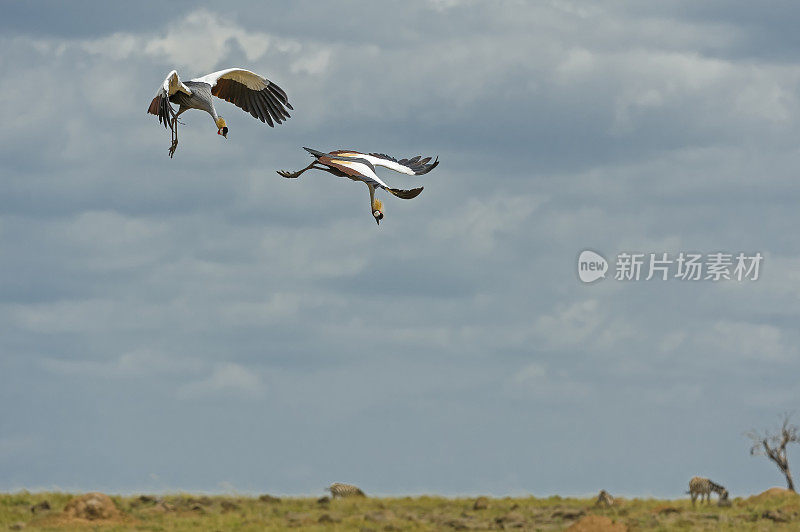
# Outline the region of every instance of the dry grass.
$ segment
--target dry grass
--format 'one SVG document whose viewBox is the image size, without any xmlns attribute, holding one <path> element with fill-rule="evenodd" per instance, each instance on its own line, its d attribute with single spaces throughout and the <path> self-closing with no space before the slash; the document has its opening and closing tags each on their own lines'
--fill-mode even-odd
<svg viewBox="0 0 800 532">
<path fill-rule="evenodd" d="M 554 497 L 546 498 L 488 498 L 475 508 L 475 499 L 453 499 L 437 497 L 375 498 L 352 498 L 320 503 L 316 498 L 287 498 L 277 501 L 269 498 L 177 495 L 158 497 L 111 497 L 120 512 L 118 518 L 93 521 L 71 517 L 63 511 L 74 495 L 59 493 L 19 493 L 0 495 L 0 531 L 25 524 L 23 530 L 144 530 L 167 531 L 200 530 L 307 530 L 406 531 L 518 529 L 523 530 L 562 530 L 577 524 L 574 530 L 598 530 L 601 524 L 611 530 L 800 530 L 800 496 L 777 490 L 754 497 L 734 500 L 731 507 L 722 508 L 714 505 L 692 507 L 689 500 L 620 499 L 610 508 L 596 508 L 594 498 L 584 499 Z M 30 508 L 47 500 L 50 508 L 32 512 Z"/>
</svg>

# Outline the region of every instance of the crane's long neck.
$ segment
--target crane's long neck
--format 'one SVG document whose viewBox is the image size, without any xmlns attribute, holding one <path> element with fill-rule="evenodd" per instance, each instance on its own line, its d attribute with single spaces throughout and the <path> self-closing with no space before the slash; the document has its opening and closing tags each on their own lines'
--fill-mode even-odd
<svg viewBox="0 0 800 532">
<path fill-rule="evenodd" d="M 227 128 L 225 120 L 217 114 L 212 104 L 210 107 L 209 113 L 210 113 L 218 130 L 224 130 L 223 134 L 227 134 Z"/>
<path fill-rule="evenodd" d="M 370 212 L 374 211 L 375 209 L 375 187 L 369 184 L 367 184 L 370 194 Z"/>
</svg>

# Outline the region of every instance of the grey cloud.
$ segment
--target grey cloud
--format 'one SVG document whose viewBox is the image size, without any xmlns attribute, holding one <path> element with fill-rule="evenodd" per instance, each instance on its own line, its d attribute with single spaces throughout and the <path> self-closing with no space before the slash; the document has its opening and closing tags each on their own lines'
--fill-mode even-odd
<svg viewBox="0 0 800 532">
<path fill-rule="evenodd" d="M 760 7 L 709 5 L 685 11 L 622 2 L 542 4 L 416 1 L 399 7 L 360 2 L 333 5 L 244 3 L 233 6 L 173 4 L 153 17 L 148 6 L 95 8 L 16 4 L 0 36 L 4 48 L 0 94 L 6 104 L 0 146 L 3 163 L 0 203 L 0 466 L 0 489 L 58 486 L 70 489 L 260 491 L 315 493 L 332 480 L 351 479 L 373 492 L 586 494 L 604 488 L 616 493 L 678 495 L 693 474 L 719 471 L 736 493 L 774 484 L 772 472 L 749 459 L 740 432 L 791 405 L 796 395 L 797 345 L 796 139 L 798 128 L 797 65 L 769 29 L 773 23 Z M 237 63 L 264 74 L 285 87 L 296 110 L 289 122 L 272 130 L 220 101 L 231 130 L 228 141 L 218 138 L 207 116 L 187 112 L 175 160 L 167 158 L 168 133 L 144 112 L 158 84 L 173 66 L 187 78 Z M 766 255 L 762 279 L 750 284 L 614 283 L 581 286 L 574 271 L 577 254 L 588 247 L 610 257 L 619 252 L 760 251 Z M 416 200 L 385 199 L 387 217 L 378 229 L 370 218 L 365 187 L 321 173 L 287 181 L 273 172 L 307 165 L 304 146 L 440 156 L 441 166 L 424 177 L 383 174 L 391 184 L 426 187 Z"/>
</svg>

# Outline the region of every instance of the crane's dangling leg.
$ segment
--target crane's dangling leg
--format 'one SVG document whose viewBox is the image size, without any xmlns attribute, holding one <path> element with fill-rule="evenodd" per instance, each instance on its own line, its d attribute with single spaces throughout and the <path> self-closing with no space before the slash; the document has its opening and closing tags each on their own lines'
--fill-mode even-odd
<svg viewBox="0 0 800 532">
<path fill-rule="evenodd" d="M 172 134 L 171 138 L 172 142 L 171 146 L 169 149 L 169 154 L 170 158 L 173 158 L 176 149 L 178 144 L 177 129 L 177 117 L 173 117 L 171 127 Z"/>
<path fill-rule="evenodd" d="M 187 108 L 181 106 L 176 114 L 173 110 L 173 116 L 171 121 L 170 128 L 172 132 L 172 142 L 171 146 L 169 150 L 169 155 L 172 159 L 178 144 L 178 133 L 177 135 L 178 124 L 182 124 L 178 119 L 179 115 L 183 113 Z"/>
<path fill-rule="evenodd" d="M 306 171 L 313 168 L 324 170 L 326 168 L 315 167 L 316 161 L 315 161 L 303 169 L 295 172 L 290 172 L 283 170 L 277 172 L 280 176 L 287 178 L 296 178 Z"/>
</svg>

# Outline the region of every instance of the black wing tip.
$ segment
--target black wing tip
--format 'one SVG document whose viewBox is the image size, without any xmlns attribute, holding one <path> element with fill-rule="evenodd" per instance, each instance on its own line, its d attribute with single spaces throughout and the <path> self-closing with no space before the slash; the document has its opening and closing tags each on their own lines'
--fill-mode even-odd
<svg viewBox="0 0 800 532">
<path fill-rule="evenodd" d="M 263 123 L 273 127 L 281 124 L 291 117 L 286 108 L 294 110 L 288 103 L 286 95 L 281 88 L 271 82 L 263 89 L 259 91 L 250 89 L 244 84 L 232 79 L 221 79 L 212 90 L 212 94 L 235 105 Z"/>
<path fill-rule="evenodd" d="M 393 162 L 397 162 L 397 159 L 386 154 L 378 153 L 369 153 L 368 155 L 384 159 Z"/>
<path fill-rule="evenodd" d="M 281 105 L 290 110 L 294 110 L 292 105 L 289 103 L 287 94 L 282 88 L 273 82 L 269 82 L 266 89 L 273 94 Z M 283 110 L 286 115 L 286 118 L 289 118 L 289 115 Z"/>
<path fill-rule="evenodd" d="M 419 188 L 412 189 L 410 190 L 408 195 L 406 199 L 412 199 L 420 195 L 424 188 L 425 187 L 417 187 Z"/>
<path fill-rule="evenodd" d="M 438 155 L 433 163 L 428 164 L 432 157 L 426 157 L 424 158 L 420 155 L 409 158 L 397 159 L 384 153 L 371 152 L 368 155 L 380 158 L 389 161 L 394 162 L 407 167 L 413 171 L 415 175 L 423 175 L 429 172 L 439 164 Z"/>
<path fill-rule="evenodd" d="M 410 159 L 403 159 L 397 162 L 407 167 L 413 171 L 415 175 L 422 175 L 426 174 L 436 167 L 439 163 L 438 155 L 433 163 L 428 164 L 431 158 L 430 157 L 422 158 L 422 156 L 416 156 Z"/>
<path fill-rule="evenodd" d="M 426 167 L 423 171 L 416 175 L 421 175 L 425 174 L 429 172 L 439 165 L 439 160 L 437 155 L 436 158 L 434 162 L 426 166 Z"/>
<path fill-rule="evenodd" d="M 416 197 L 423 191 L 424 187 L 421 187 L 413 189 L 408 190 L 394 189 L 388 189 L 393 195 L 402 199 L 412 199 Z"/>
</svg>

